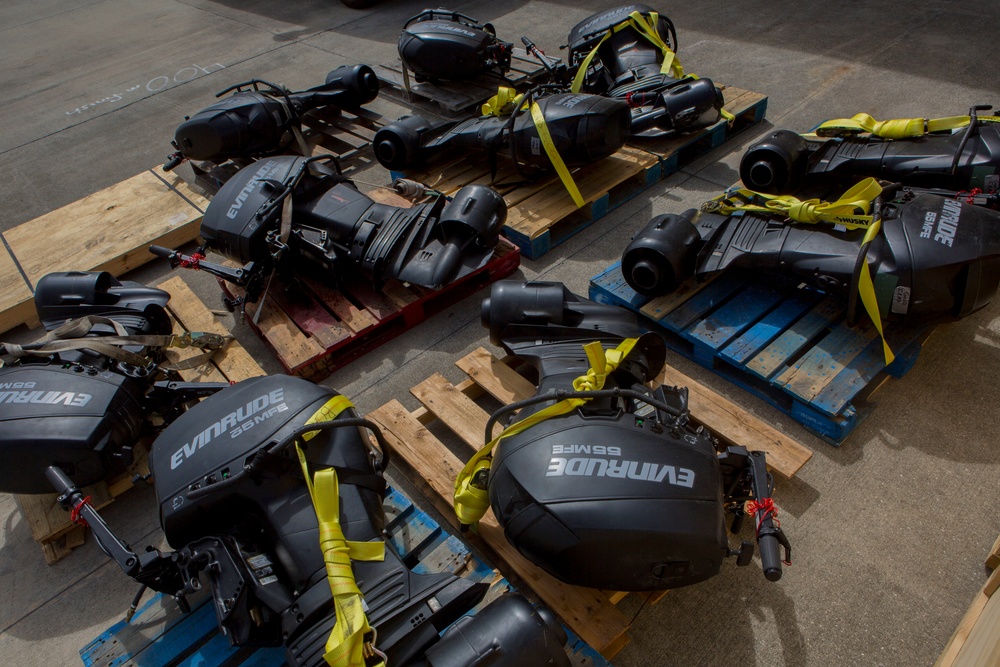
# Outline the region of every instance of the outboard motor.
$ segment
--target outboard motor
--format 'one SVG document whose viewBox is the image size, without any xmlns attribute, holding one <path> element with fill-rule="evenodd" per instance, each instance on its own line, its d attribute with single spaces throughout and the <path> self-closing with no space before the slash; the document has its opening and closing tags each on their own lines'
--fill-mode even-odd
<svg viewBox="0 0 1000 667">
<path fill-rule="evenodd" d="M 476 521 L 475 504 L 484 512 L 488 503 L 509 540 L 526 558 L 567 583 L 602 589 L 629 591 L 666 589 L 698 583 L 717 574 L 725 557 L 737 554 L 740 566 L 751 562 L 755 545 L 745 541 L 739 549 L 729 548 L 725 514 L 735 515 L 734 533 L 741 527 L 745 501 L 753 500 L 758 507 L 756 531 L 766 578 L 776 581 L 782 574 L 779 544 L 790 548 L 776 521 L 764 453 L 720 444 L 708 430 L 689 424 L 686 388 L 645 386 L 664 366 L 665 344 L 656 334 L 641 334 L 634 315 L 623 309 L 594 303 L 570 293 L 561 283 L 502 281 L 494 284 L 490 297 L 483 302 L 482 319 L 492 342 L 537 369 L 538 387 L 535 397 L 503 408 L 492 416 L 486 429 L 490 439 L 494 425 L 520 409 L 501 437 L 468 464 L 456 484 L 456 509 L 462 522 Z"/>
<path fill-rule="evenodd" d="M 491 160 L 501 154 L 507 156 L 517 168 L 527 166 L 537 169 L 552 170 L 552 163 L 544 147 L 531 113 L 515 103 L 513 113 L 505 116 L 486 115 L 461 122 L 446 129 L 432 127 L 428 120 L 418 116 L 405 116 L 379 130 L 376 134 L 373 145 L 375 156 L 385 168 L 396 171 L 406 170 L 428 160 L 437 153 L 445 150 L 456 155 L 471 151 L 488 153 Z M 623 146 L 629 137 L 630 115 L 628 107 L 624 102 L 592 95 L 560 93 L 542 97 L 536 100 L 556 151 L 568 168 L 582 166 L 614 154 Z"/>
<path fill-rule="evenodd" d="M 986 204 L 996 207 L 1000 190 L 1000 122 L 980 120 L 976 112 L 992 108 L 986 104 L 971 108 L 968 124 L 959 129 L 922 133 L 918 136 L 889 139 L 862 132 L 819 127 L 815 135 L 803 136 L 787 130 L 776 130 L 747 150 L 740 162 L 740 178 L 749 189 L 772 194 L 787 194 L 801 187 L 816 184 L 831 186 L 848 185 L 866 177 L 902 183 L 907 186 L 962 191 L 980 190 L 991 198 Z M 910 119 L 923 122 L 925 128 L 929 122 L 924 119 Z"/>
<path fill-rule="evenodd" d="M 133 447 L 141 436 L 153 434 L 147 416 L 155 411 L 169 421 L 177 415 L 186 401 L 218 390 L 227 385 L 182 383 L 158 366 L 164 359 L 161 347 L 147 343 L 111 344 L 124 336 L 169 339 L 173 327 L 165 308 L 170 294 L 132 282 L 119 282 L 108 272 L 65 272 L 48 274 L 38 281 L 34 298 L 37 314 L 49 334 L 41 343 L 0 346 L 0 354 L 12 355 L 0 369 L 0 455 L 5 463 L 0 469 L 0 492 L 36 494 L 53 492 L 43 473 L 48 465 L 57 465 L 79 486 L 91 485 L 133 464 Z"/>
<path fill-rule="evenodd" d="M 646 5 L 633 4 L 600 12 L 578 23 L 571 31 L 568 39 L 570 68 L 577 72 L 573 87 L 574 91 L 599 94 L 627 101 L 632 110 L 632 137 L 655 137 L 687 132 L 711 125 L 719 120 L 724 102 L 722 93 L 710 79 L 685 76 L 673 53 L 677 51 L 677 35 L 672 21 Z M 667 57 L 673 62 L 668 72 L 661 71 Z"/>
<path fill-rule="evenodd" d="M 292 92 L 282 86 L 256 79 L 229 87 L 215 96 L 221 97 L 229 92 L 234 94 L 187 118 L 177 129 L 172 143 L 177 152 L 169 156 L 163 171 L 170 171 L 187 159 L 220 163 L 229 159 L 245 161 L 282 152 L 290 147 L 300 129 L 303 113 L 323 106 L 354 110 L 378 97 L 379 83 L 374 71 L 368 65 L 340 66 L 328 74 L 324 84 L 299 92 Z"/>
<path fill-rule="evenodd" d="M 205 270 L 246 289 L 249 301 L 257 301 L 272 270 L 309 273 L 323 282 L 337 284 L 343 276 L 361 273 L 379 287 L 390 277 L 436 290 L 480 268 L 489 262 L 506 218 L 506 202 L 492 189 L 474 184 L 461 188 L 450 202 L 441 195 L 429 203 L 406 208 L 376 203 L 359 191 L 351 181 L 329 169 L 320 159 L 283 156 L 262 160 L 241 170 L 221 188 L 207 209 L 200 229 L 207 246 L 244 267 L 234 269 L 204 261 L 203 255 L 189 256 L 154 246 L 152 253 L 171 259 L 172 264 Z"/>
<path fill-rule="evenodd" d="M 363 636 L 363 665 L 470 667 L 483 664 L 476 656 L 491 655 L 501 667 L 529 664 L 570 665 L 564 653 L 553 658 L 552 643 L 559 647 L 566 638 L 547 611 L 534 611 L 520 596 L 506 596 L 493 603 L 482 616 L 465 620 L 442 637 L 438 636 L 482 599 L 487 587 L 447 572 L 418 575 L 410 571 L 383 537 L 385 518 L 382 505 L 389 452 L 377 426 L 359 417 L 348 400 L 333 391 L 299 378 L 277 376 L 248 379 L 202 402 L 172 423 L 153 444 L 151 463 L 164 534 L 175 551 L 163 553 L 151 548 L 138 555 L 118 539 L 57 466 L 46 473 L 65 500 L 64 505 L 75 510 L 93 526 L 97 540 L 131 577 L 155 590 L 184 600 L 208 581 L 219 627 L 233 646 L 285 645 L 287 664 L 299 667 L 325 667 L 326 642 L 338 619 L 321 543 L 321 532 L 312 494 L 319 498 L 330 485 L 321 485 L 320 474 L 333 476 L 338 511 L 325 519 L 323 539 L 367 545 L 366 551 L 384 551 L 384 559 L 351 557 L 350 572 L 363 598 L 364 614 L 372 630 Z M 380 445 L 375 448 L 362 428 L 371 430 Z M 306 475 L 315 480 L 315 492 L 307 486 Z M 492 624 L 497 615 L 508 619 L 506 623 Z"/>
<path fill-rule="evenodd" d="M 1000 213 L 956 199 L 894 188 L 885 190 L 877 200 L 873 215 L 881 218 L 881 231 L 866 245 L 864 229 L 838 230 L 831 224 L 797 224 L 782 215 L 746 211 L 731 215 L 696 211 L 656 216 L 633 239 L 622 256 L 622 272 L 629 285 L 641 295 L 656 296 L 672 292 L 686 277 L 702 277 L 731 268 L 771 271 L 795 277 L 824 291 L 843 296 L 848 302 L 848 321 L 855 321 L 861 267 L 867 262 L 882 318 L 911 324 L 933 319 L 963 317 L 990 303 L 1000 282 Z"/>
<path fill-rule="evenodd" d="M 491 23 L 479 24 L 477 20 L 457 12 L 441 9 L 428 9 L 407 20 L 400 35 L 398 46 L 399 55 L 403 65 L 414 73 L 417 81 L 455 80 L 466 79 L 487 72 L 494 73 L 501 77 L 510 69 L 513 45 L 498 39 Z"/>
</svg>

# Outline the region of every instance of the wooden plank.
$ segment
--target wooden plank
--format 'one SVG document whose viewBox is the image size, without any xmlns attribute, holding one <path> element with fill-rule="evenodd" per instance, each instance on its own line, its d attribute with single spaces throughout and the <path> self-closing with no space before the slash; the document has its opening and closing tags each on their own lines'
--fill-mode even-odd
<svg viewBox="0 0 1000 667">
<path fill-rule="evenodd" d="M 500 402 L 505 405 L 531 397 L 535 392 L 535 386 L 481 346 L 455 363 L 462 370 L 474 381 Z"/>
<path fill-rule="evenodd" d="M 844 308 L 842 303 L 832 297 L 828 297 L 815 306 L 809 313 L 780 335 L 757 356 L 746 365 L 747 369 L 763 378 L 769 378 L 820 332 L 841 316 Z"/>
<path fill-rule="evenodd" d="M 822 296 L 819 292 L 811 289 L 795 289 L 791 296 L 772 311 L 758 321 L 722 351 L 722 356 L 737 365 L 741 365 L 757 356 L 758 353 L 813 307 Z"/>
<path fill-rule="evenodd" d="M 791 285 L 764 284 L 750 285 L 739 294 L 739 298 L 731 300 L 713 313 L 709 318 L 700 321 L 688 331 L 690 338 L 713 350 L 719 350 L 754 323 L 786 297 Z"/>
<path fill-rule="evenodd" d="M 674 291 L 669 294 L 653 298 L 640 309 L 641 313 L 655 321 L 660 321 L 689 298 L 706 288 L 722 274 L 717 273 L 709 276 L 707 280 L 701 281 L 693 278 L 683 281 Z"/>
<path fill-rule="evenodd" d="M 495 518 L 488 512 L 479 525 L 479 536 L 499 555 L 573 631 L 607 658 L 611 658 L 625 635 L 627 623 L 624 615 L 597 590 L 570 586 L 555 579 L 523 558 L 508 542 Z M 431 492 L 428 497 L 449 521 L 458 523 L 451 506 L 454 480 L 462 467 L 462 462 L 442 444 L 397 401 L 393 400 L 367 416 L 380 425 L 399 457 L 415 474 L 413 481 L 420 483 Z"/>
<path fill-rule="evenodd" d="M 14 494 L 15 501 L 27 523 L 34 540 L 42 544 L 50 543 L 73 530 L 75 526 L 69 520 L 69 514 L 59 506 L 57 500 L 58 494 Z M 91 497 L 91 505 L 96 509 L 100 509 L 111 503 L 113 499 L 105 483 L 101 482 L 84 488 L 83 495 Z"/>
<path fill-rule="evenodd" d="M 969 634 L 954 662 L 954 667 L 995 667 L 1000 664 L 1000 596 L 992 596 L 986 603 L 983 610 Z"/>
<path fill-rule="evenodd" d="M 961 620 L 958 626 L 935 663 L 933 667 L 955 667 L 957 658 L 977 623 L 992 595 L 1000 584 L 1000 569 L 996 569 L 992 574 L 982 589 L 977 595 Z"/>
<path fill-rule="evenodd" d="M 990 569 L 995 569 L 1000 566 L 1000 537 L 998 537 L 991 549 L 990 553 L 985 562 L 985 566 Z"/>
<path fill-rule="evenodd" d="M 147 249 L 153 243 L 173 248 L 197 237 L 200 221 L 208 200 L 193 192 L 174 176 L 164 174 L 162 180 L 152 169 L 5 232 L 5 237 L 32 284 L 48 272 L 70 270 L 106 270 L 118 276 L 155 258 Z"/>
<path fill-rule="evenodd" d="M 787 478 L 793 477 L 811 457 L 812 452 L 796 441 L 755 417 L 724 397 L 670 366 L 666 366 L 656 380 L 661 384 L 687 387 L 689 391 L 689 407 L 692 419 L 705 426 L 717 436 L 726 442 L 747 447 L 754 450 L 761 450 L 766 453 L 768 466 L 774 471 Z"/>
<path fill-rule="evenodd" d="M 485 445 L 484 436 L 488 418 L 486 412 L 460 391 L 438 372 L 414 387 L 409 391 L 431 412 L 454 432 L 475 451 Z M 496 425 L 495 433 L 500 433 L 501 427 Z"/>
<path fill-rule="evenodd" d="M 33 300 L 33 292 L 17 267 L 14 257 L 9 250 L 5 236 L 0 234 L 0 278 L 0 332 L 6 331 L 35 317 L 35 310 Z"/>
<path fill-rule="evenodd" d="M 346 328 L 355 333 L 362 331 L 377 324 L 376 318 L 369 311 L 360 309 L 352 303 L 340 291 L 307 277 L 304 282 L 308 287 L 340 320 Z"/>
<path fill-rule="evenodd" d="M 774 382 L 784 386 L 786 390 L 808 403 L 814 398 L 854 359 L 879 335 L 872 324 L 862 328 L 850 327 L 843 322 L 810 349 L 808 353 L 778 377 Z"/>
<path fill-rule="evenodd" d="M 169 307 L 181 324 L 189 331 L 202 331 L 226 335 L 230 332 L 217 320 L 204 304 L 187 285 L 180 276 L 175 276 L 158 286 L 171 294 Z M 229 380 L 237 381 L 266 374 L 263 370 L 237 341 L 230 341 L 229 345 L 223 350 L 215 355 L 212 360 Z"/>
</svg>

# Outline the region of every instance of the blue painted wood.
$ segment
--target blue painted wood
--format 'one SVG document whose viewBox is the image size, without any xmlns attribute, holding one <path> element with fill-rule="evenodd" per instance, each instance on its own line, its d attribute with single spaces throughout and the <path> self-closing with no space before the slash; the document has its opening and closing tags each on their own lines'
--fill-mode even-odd
<svg viewBox="0 0 1000 667">
<path fill-rule="evenodd" d="M 815 290 L 807 288 L 801 288 L 796 290 L 776 308 L 770 312 L 728 345 L 721 352 L 721 357 L 739 367 L 753 358 L 790 326 L 797 321 L 819 301 L 823 295 Z"/>
<path fill-rule="evenodd" d="M 709 284 L 674 302 L 641 297 L 627 286 L 617 262 L 591 279 L 589 294 L 594 301 L 626 307 L 639 315 L 642 322 L 662 334 L 668 347 L 767 401 L 835 445 L 841 443 L 871 409 L 867 406 L 862 411 L 851 401 L 884 372 L 899 378 L 912 367 L 928 330 L 888 326 L 890 344 L 898 359 L 887 369 L 873 326 L 848 327 L 844 321 L 844 300 L 774 275 L 725 272 Z"/>
</svg>

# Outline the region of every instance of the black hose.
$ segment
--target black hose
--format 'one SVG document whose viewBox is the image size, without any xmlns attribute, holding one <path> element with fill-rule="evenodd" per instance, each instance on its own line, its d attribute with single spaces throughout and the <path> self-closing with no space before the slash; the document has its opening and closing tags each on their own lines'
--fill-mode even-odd
<svg viewBox="0 0 1000 667">
<path fill-rule="evenodd" d="M 646 403 L 671 415 L 676 419 L 682 418 L 684 413 L 669 405 L 656 400 L 643 393 L 628 389 L 615 388 L 609 390 L 587 391 L 577 391 L 569 392 L 562 390 L 546 394 L 539 395 L 510 404 L 499 409 L 490 416 L 485 430 L 485 442 L 493 440 L 492 434 L 494 426 L 501 417 L 511 412 L 533 405 L 544 402 L 578 398 L 598 399 L 605 398 L 628 398 Z"/>
</svg>

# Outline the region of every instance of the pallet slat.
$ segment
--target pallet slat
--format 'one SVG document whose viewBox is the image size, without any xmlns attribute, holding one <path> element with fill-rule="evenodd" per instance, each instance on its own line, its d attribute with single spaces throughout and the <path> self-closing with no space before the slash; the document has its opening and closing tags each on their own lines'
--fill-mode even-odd
<svg viewBox="0 0 1000 667">
<path fill-rule="evenodd" d="M 590 280 L 589 297 L 595 301 L 624 307 L 638 314 L 646 325 L 662 334 L 670 348 L 722 376 L 782 410 L 832 444 L 839 445 L 871 409 L 868 399 L 888 376 L 901 377 L 911 369 L 934 327 L 888 325 L 886 337 L 897 358 L 886 367 L 881 342 L 873 325 L 862 323 L 852 328 L 846 324 L 843 300 L 778 275 L 724 271 L 701 284 L 689 279 L 675 293 L 651 299 L 637 294 L 625 283 L 618 261 Z"/>
</svg>

